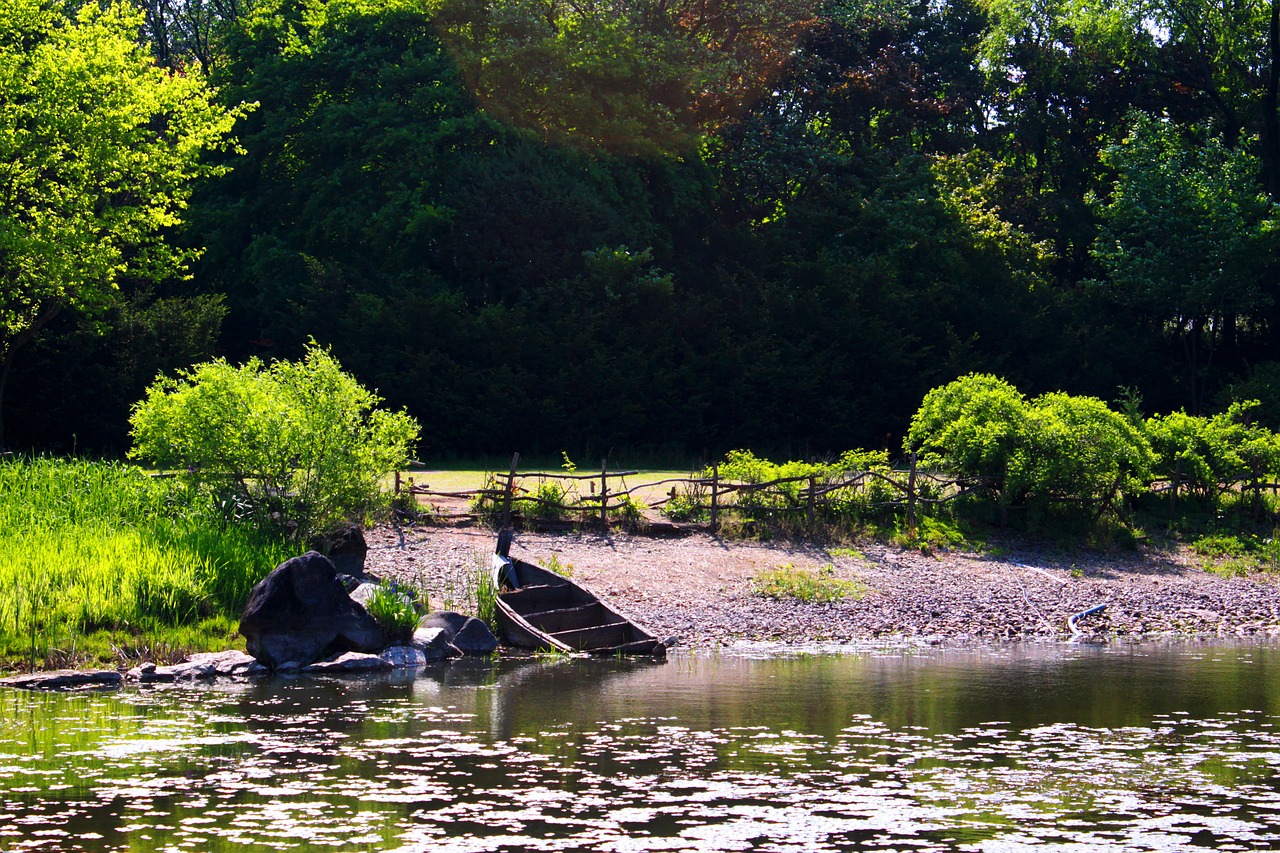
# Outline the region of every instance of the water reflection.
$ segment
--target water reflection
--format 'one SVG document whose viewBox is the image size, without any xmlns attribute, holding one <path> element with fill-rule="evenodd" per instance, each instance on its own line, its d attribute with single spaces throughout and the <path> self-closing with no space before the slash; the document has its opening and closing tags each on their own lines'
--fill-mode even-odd
<svg viewBox="0 0 1280 853">
<path fill-rule="evenodd" d="M 1258 646 L 1057 648 L 773 658 L 677 657 L 666 665 L 608 660 L 459 661 L 403 677 L 300 679 L 193 687 L 169 686 L 84 695 L 0 692 L 0 850 L 443 850 L 448 851 L 631 850 L 976 850 L 1273 850 L 1280 846 L 1280 707 L 1280 649 Z"/>
</svg>

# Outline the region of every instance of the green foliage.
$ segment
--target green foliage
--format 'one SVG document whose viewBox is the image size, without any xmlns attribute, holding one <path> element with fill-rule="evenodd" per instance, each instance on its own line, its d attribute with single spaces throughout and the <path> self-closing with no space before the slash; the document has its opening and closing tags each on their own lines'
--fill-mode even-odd
<svg viewBox="0 0 1280 853">
<path fill-rule="evenodd" d="M 645 504 L 631 495 L 623 495 L 615 501 L 611 501 L 608 508 L 612 516 L 620 520 L 627 529 L 633 530 L 641 526 L 645 520 L 645 512 L 647 508 Z"/>
<path fill-rule="evenodd" d="M 900 548 L 917 550 L 924 554 L 929 555 L 935 552 L 946 552 L 972 546 L 968 538 L 953 521 L 941 517 L 923 516 L 914 529 L 905 529 L 900 525 L 890 537 L 890 542 Z"/>
<path fill-rule="evenodd" d="M 93 315 L 113 303 L 121 280 L 161 281 L 184 272 L 195 254 L 164 240 L 167 231 L 179 222 L 198 178 L 224 173 L 226 168 L 204 159 L 207 151 L 226 148 L 231 125 L 248 110 L 218 106 L 197 67 L 176 75 L 156 67 L 135 37 L 143 16 L 123 2 L 103 7 L 85 3 L 73 19 L 65 17 L 55 5 L 32 0 L 7 0 L 0 12 L 0 162 L 5 163 L 5 191 L 0 197 L 0 390 L 14 354 L 60 312 L 70 307 Z"/>
<path fill-rule="evenodd" d="M 530 515 L 535 518 L 546 520 L 559 520 L 567 517 L 570 513 L 572 503 L 576 503 L 572 491 L 557 480 L 544 480 L 539 482 L 532 496 L 532 501 L 527 502 Z"/>
<path fill-rule="evenodd" d="M 813 24 L 812 3 L 801 0 L 756 0 L 711 8 L 695 2 L 537 2 L 505 0 L 481 6 L 461 0 L 432 0 L 431 6 L 478 102 L 488 111 L 513 124 L 531 128 L 550 140 L 631 153 L 651 154 L 693 150 L 699 133 L 715 126 L 759 96 L 787 60 L 799 36 Z"/>
<path fill-rule="evenodd" d="M 1214 533 L 1203 536 L 1193 542 L 1190 547 L 1193 552 L 1202 558 L 1201 565 L 1205 570 L 1226 576 L 1242 576 L 1255 571 L 1275 571 L 1280 569 L 1280 545 L 1275 534 L 1266 538 L 1253 534 Z"/>
<path fill-rule="evenodd" d="M 1139 428 L 1096 398 L 1054 392 L 1037 398 L 1032 403 L 1036 432 L 1035 490 L 1054 499 L 1073 499 L 1089 504 L 1108 500 L 1117 494 L 1136 495 L 1145 490 L 1150 480 L 1154 457 L 1147 439 Z"/>
<path fill-rule="evenodd" d="M 988 491 L 1002 507 L 1017 505 L 1032 499 L 1075 502 L 1106 507 L 1119 495 L 1134 495 L 1144 490 L 1150 478 L 1153 455 L 1146 436 L 1127 419 L 1094 398 L 1051 393 L 1029 401 L 1009 383 L 994 376 L 972 374 L 929 392 L 913 418 L 904 444 L 908 450 L 919 452 L 922 465 L 944 469 Z"/>
<path fill-rule="evenodd" d="M 701 475 L 690 474 L 693 482 L 680 484 L 662 506 L 662 512 L 670 520 L 676 522 L 690 522 L 707 520 L 710 508 L 706 487 L 696 477 Z"/>
<path fill-rule="evenodd" d="M 558 555 L 553 553 L 550 557 L 538 561 L 540 566 L 556 574 L 566 578 L 572 578 L 574 574 L 574 568 L 572 564 L 560 562 Z"/>
<path fill-rule="evenodd" d="M 808 603 L 834 603 L 850 598 L 859 598 L 865 593 L 865 587 L 856 581 L 836 578 L 832 566 L 827 565 L 817 572 L 788 563 L 776 568 L 764 571 L 751 580 L 753 594 L 780 600 L 793 599 Z"/>
<path fill-rule="evenodd" d="M 1256 401 L 1233 402 L 1226 411 L 1210 417 L 1193 416 L 1181 411 L 1148 419 L 1146 429 L 1157 455 L 1157 470 L 1167 478 L 1179 477 L 1186 488 L 1215 505 L 1221 492 L 1241 482 L 1254 489 L 1256 497 L 1263 479 L 1280 473 L 1280 436 L 1252 421 L 1252 412 L 1257 405 Z"/>
<path fill-rule="evenodd" d="M 43 638 L 63 643 L 100 630 L 168 634 L 175 626 L 194 625 L 205 619 L 239 615 L 253 585 L 293 552 L 286 542 L 228 522 L 207 495 L 186 487 L 180 480 L 151 478 L 135 467 L 118 464 L 41 458 L 0 461 L 0 525 L 7 533 L 0 542 L 0 645 L 10 650 Z"/>
<path fill-rule="evenodd" d="M 135 444 L 129 456 L 149 460 L 162 467 L 184 469 L 188 480 L 209 489 L 227 492 L 232 501 L 250 511 L 262 524 L 273 511 L 301 537 L 321 533 L 343 522 L 357 520 L 382 504 L 381 484 L 388 473 L 406 467 L 419 425 L 407 415 L 375 408 L 381 399 L 346 374 L 328 351 L 313 343 L 301 362 L 276 361 L 269 366 L 254 358 L 238 369 L 221 360 L 201 364 L 172 378 L 159 378 L 134 409 L 131 419 Z"/>
<path fill-rule="evenodd" d="M 492 573 L 487 565 L 479 565 L 475 571 L 472 582 L 474 603 L 474 615 L 492 628 L 496 626 L 495 618 L 498 590 L 493 578 Z"/>
<path fill-rule="evenodd" d="M 378 622 L 392 642 L 409 642 L 419 623 L 421 612 L 429 609 L 429 604 L 424 593 L 418 600 L 402 591 L 395 582 L 381 582 L 364 605 L 366 611 Z"/>
<path fill-rule="evenodd" d="M 1219 328 L 1242 317 L 1256 316 L 1273 300 L 1265 285 L 1279 248 L 1280 210 L 1256 182 L 1260 167 L 1250 148 L 1211 138 L 1197 145 L 1182 130 L 1162 120 L 1134 114 L 1129 135 L 1104 151 L 1104 162 L 1119 174 L 1106 202 L 1095 205 L 1103 223 L 1092 253 L 1109 274 L 1108 291 L 1119 301 L 1138 306 L 1185 346 L 1192 410 L 1201 407 L 1202 364 L 1212 356 Z"/>
</svg>

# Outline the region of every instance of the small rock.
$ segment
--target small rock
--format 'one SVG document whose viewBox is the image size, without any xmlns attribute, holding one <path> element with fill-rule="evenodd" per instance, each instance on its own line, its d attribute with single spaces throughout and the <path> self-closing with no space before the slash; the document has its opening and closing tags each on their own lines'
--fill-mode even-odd
<svg viewBox="0 0 1280 853">
<path fill-rule="evenodd" d="M 0 679 L 0 686 L 4 686 L 35 690 L 57 690 L 116 687 L 122 683 L 123 677 L 120 672 L 106 671 L 56 670 L 57 671 L 27 673 Z"/>
<path fill-rule="evenodd" d="M 301 667 L 300 672 L 317 673 L 334 673 L 383 671 L 393 669 L 392 664 L 377 655 L 355 652 L 348 652 L 332 659 L 315 662 Z"/>
<path fill-rule="evenodd" d="M 379 657 L 396 668 L 414 668 L 424 666 L 427 661 L 425 654 L 419 649 L 413 646 L 392 646 L 382 651 Z"/>
<path fill-rule="evenodd" d="M 363 576 L 368 548 L 362 529 L 358 526 L 353 525 L 333 532 L 324 537 L 321 550 L 326 553 L 339 573 L 357 576 Z"/>
<path fill-rule="evenodd" d="M 438 627 L 428 628 L 420 627 L 414 633 L 411 645 L 422 652 L 426 661 L 437 661 L 462 656 L 462 652 L 450 643 L 447 631 Z"/>
<path fill-rule="evenodd" d="M 450 611 L 439 611 L 427 615 L 420 623 L 420 628 L 439 628 L 443 630 L 449 642 L 465 655 L 482 656 L 492 654 L 498 647 L 498 641 L 486 624 L 478 619 Z"/>
</svg>

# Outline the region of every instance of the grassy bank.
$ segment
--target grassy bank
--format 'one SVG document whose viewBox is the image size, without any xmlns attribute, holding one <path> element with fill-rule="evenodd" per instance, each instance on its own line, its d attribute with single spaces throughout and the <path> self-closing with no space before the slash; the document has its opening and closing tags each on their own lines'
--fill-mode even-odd
<svg viewBox="0 0 1280 853">
<path fill-rule="evenodd" d="M 148 659 L 167 659 L 194 650 L 224 648 L 235 642 L 235 623 L 253 584 L 297 548 L 283 539 L 269 537 L 228 520 L 213 497 L 187 488 L 177 480 L 160 480 L 131 465 L 44 458 L 0 461 L 0 581 L 0 669 L 90 664 L 117 665 Z"/>
</svg>

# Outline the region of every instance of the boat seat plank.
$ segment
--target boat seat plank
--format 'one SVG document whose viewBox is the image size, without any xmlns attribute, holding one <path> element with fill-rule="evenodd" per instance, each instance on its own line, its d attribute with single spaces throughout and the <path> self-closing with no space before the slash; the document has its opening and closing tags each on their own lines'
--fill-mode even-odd
<svg viewBox="0 0 1280 853">
<path fill-rule="evenodd" d="M 524 614 L 524 618 L 533 626 L 547 633 L 554 633 L 597 626 L 603 623 L 616 621 L 614 615 L 608 612 L 599 601 L 568 608 L 562 608 Z"/>
<path fill-rule="evenodd" d="M 561 585 L 536 585 L 524 587 L 517 590 L 501 593 L 501 598 L 509 604 L 517 613 L 523 614 L 574 607 L 589 603 L 593 600 L 591 596 L 576 586 L 565 584 Z"/>
<path fill-rule="evenodd" d="M 591 627 L 551 633 L 553 638 L 577 650 L 590 651 L 605 647 L 614 647 L 624 645 L 634 639 L 633 627 L 629 622 L 621 621 Z"/>
</svg>

